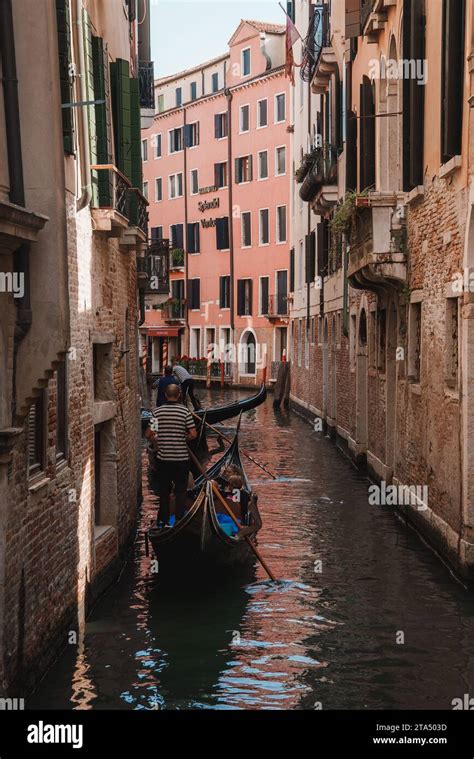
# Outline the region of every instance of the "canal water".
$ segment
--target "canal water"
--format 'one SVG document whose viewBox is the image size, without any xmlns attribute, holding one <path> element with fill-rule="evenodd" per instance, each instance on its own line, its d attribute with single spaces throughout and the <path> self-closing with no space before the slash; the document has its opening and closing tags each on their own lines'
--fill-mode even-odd
<svg viewBox="0 0 474 759">
<path fill-rule="evenodd" d="M 69 646 L 28 701 L 29 708 L 124 709 L 452 709 L 452 700 L 474 692 L 474 594 L 464 589 L 411 529 L 398 520 L 392 508 L 368 505 L 367 481 L 326 437 L 293 412 L 273 410 L 271 397 L 264 405 L 242 417 L 241 446 L 278 474 L 277 482 L 248 461 L 245 468 L 258 493 L 263 522 L 258 546 L 279 580 L 273 585 L 259 566 L 251 583 L 218 590 L 211 584 L 186 594 L 158 588 L 144 549 L 143 530 L 154 521 L 156 506 L 147 489 L 137 539 L 120 579 L 95 606 L 79 648 Z M 239 395 L 238 391 L 200 391 L 204 405 L 219 404 Z"/>
</svg>

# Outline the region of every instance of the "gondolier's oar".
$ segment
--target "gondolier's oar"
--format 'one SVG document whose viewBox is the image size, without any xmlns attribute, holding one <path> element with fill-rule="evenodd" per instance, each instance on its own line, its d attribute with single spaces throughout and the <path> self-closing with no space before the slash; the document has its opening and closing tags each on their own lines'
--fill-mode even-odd
<svg viewBox="0 0 474 759">
<path fill-rule="evenodd" d="M 205 424 L 208 428 L 214 432 L 228 443 L 232 443 L 231 439 L 224 434 L 212 425 L 196 415 L 192 414 L 196 419 Z M 247 457 L 250 460 L 274 479 L 277 481 L 278 477 L 255 459 L 243 449 L 240 448 L 241 453 Z"/>
<path fill-rule="evenodd" d="M 240 524 L 217 487 L 214 482 L 210 479 L 194 453 L 189 448 L 189 453 L 192 460 L 199 471 L 206 481 L 211 483 L 214 494 L 218 499 L 228 514 L 239 529 L 241 528 L 241 524 Z M 245 540 L 253 552 L 272 581 L 276 581 L 275 577 L 256 547 L 249 537 L 245 535 Z"/>
</svg>

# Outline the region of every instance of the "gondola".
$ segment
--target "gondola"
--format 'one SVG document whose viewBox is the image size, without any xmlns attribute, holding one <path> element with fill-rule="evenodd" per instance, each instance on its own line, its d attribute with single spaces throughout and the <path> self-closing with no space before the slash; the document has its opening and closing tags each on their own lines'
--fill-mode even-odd
<svg viewBox="0 0 474 759">
<path fill-rule="evenodd" d="M 206 418 L 206 422 L 210 424 L 216 424 L 237 416 L 242 412 L 248 411 L 262 404 L 266 399 L 267 394 L 265 384 L 262 384 L 260 390 L 254 395 L 230 403 L 225 405 L 206 409 L 201 409 L 193 413 L 201 419 Z"/>
<path fill-rule="evenodd" d="M 210 483 L 203 475 L 197 479 L 192 490 L 188 491 L 188 509 L 185 515 L 180 521 L 165 529 L 151 528 L 147 534 L 147 539 L 151 544 L 158 561 L 160 578 L 170 577 L 174 582 L 179 578 L 185 578 L 190 581 L 207 574 L 214 579 L 234 579 L 236 569 L 251 570 L 254 565 L 254 555 L 244 538 L 246 536 L 253 540 L 262 525 L 257 503 L 257 496 L 253 493 L 240 458 L 237 434 L 229 448 L 223 456 L 207 470 L 206 476 L 218 482 L 224 469 L 230 465 L 238 469 L 242 475 L 245 490 L 250 494 L 246 523 L 238 529 L 219 501 L 215 497 Z M 228 504 L 236 516 L 240 518 L 240 505 L 228 499 Z"/>
</svg>

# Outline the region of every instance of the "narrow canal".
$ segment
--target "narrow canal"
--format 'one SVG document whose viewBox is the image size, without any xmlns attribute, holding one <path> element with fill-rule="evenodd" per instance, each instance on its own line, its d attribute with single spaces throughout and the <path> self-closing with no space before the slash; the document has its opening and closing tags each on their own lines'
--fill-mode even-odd
<svg viewBox="0 0 474 759">
<path fill-rule="evenodd" d="M 258 492 L 264 524 L 259 539 L 260 549 L 280 581 L 272 586 L 259 566 L 252 584 L 216 592 L 212 585 L 187 595 L 159 591 L 145 554 L 142 533 L 155 517 L 154 501 L 147 495 L 135 547 L 120 578 L 93 609 L 82 646 L 68 648 L 28 701 L 29 708 L 196 709 L 451 709 L 452 699 L 474 692 L 474 595 L 460 586 L 421 540 L 394 515 L 392 508 L 368 505 L 367 482 L 329 440 L 292 412 L 274 412 L 271 400 L 242 419 L 242 446 L 280 475 L 281 481 L 273 481 L 249 461 L 245 467 Z M 235 391 L 199 393 L 205 404 L 218 404 L 239 394 Z"/>
</svg>

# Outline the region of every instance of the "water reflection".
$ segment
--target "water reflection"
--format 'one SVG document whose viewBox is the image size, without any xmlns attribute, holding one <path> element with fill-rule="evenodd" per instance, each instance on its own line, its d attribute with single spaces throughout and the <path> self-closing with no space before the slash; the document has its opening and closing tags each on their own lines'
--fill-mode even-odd
<svg viewBox="0 0 474 759">
<path fill-rule="evenodd" d="M 289 411 L 275 412 L 270 401 L 242 418 L 242 447 L 279 476 L 274 481 L 249 461 L 246 466 L 252 482 L 258 483 L 259 502 L 264 520 L 258 546 L 280 581 L 272 584 L 258 565 L 253 582 L 245 586 L 203 587 L 199 593 L 179 594 L 159 588 L 144 552 L 142 532 L 156 517 L 154 497 L 145 489 L 145 502 L 135 551 L 121 579 L 98 604 L 87 625 L 81 653 L 68 649 L 29 701 L 32 708 L 201 709 L 427 708 L 450 709 L 452 699 L 474 691 L 474 605 L 472 593 L 463 590 L 419 539 L 394 516 L 391 509 L 367 505 L 367 482 L 320 433 Z M 217 404 L 236 394 L 215 392 L 211 401 Z M 231 435 L 231 422 L 224 430 Z"/>
</svg>

